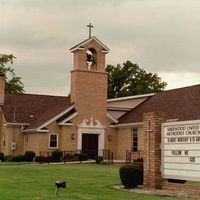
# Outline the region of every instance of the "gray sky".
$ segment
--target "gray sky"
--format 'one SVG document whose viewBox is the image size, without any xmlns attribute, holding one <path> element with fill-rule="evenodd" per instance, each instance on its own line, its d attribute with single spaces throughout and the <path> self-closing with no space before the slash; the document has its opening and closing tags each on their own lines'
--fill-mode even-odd
<svg viewBox="0 0 200 200">
<path fill-rule="evenodd" d="M 70 83 L 70 71 L 72 68 L 72 55 L 68 49 L 89 37 L 86 25 L 90 22 L 95 26 L 91 34 L 96 36 L 112 50 L 107 56 L 107 64 L 115 64 L 130 60 L 149 72 L 159 73 L 163 80 L 168 82 L 168 89 L 186 86 L 200 83 L 200 57 L 199 53 L 200 45 L 200 1 L 196 0 L 88 0 L 0 0 L 0 53 L 13 53 L 17 58 L 13 66 L 17 75 L 21 77 L 27 93 L 38 93 L 43 94 L 66 95 L 69 93 Z"/>
</svg>

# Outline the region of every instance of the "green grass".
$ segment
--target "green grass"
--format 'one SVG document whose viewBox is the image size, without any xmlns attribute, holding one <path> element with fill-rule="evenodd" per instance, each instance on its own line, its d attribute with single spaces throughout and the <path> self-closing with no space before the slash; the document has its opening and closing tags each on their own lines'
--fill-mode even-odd
<svg viewBox="0 0 200 200">
<path fill-rule="evenodd" d="M 0 163 L 0 199 L 5 200 L 32 200 L 30 199 L 39 200 L 61 199 L 72 200 L 127 200 L 131 199 L 144 200 L 174 200 L 178 198 L 167 197 L 153 196 L 120 191 L 113 189 L 112 185 L 120 183 L 119 174 L 119 166 L 109 165 L 81 164 L 52 165 L 36 164 L 24 164 L 19 165 L 11 163 L 7 164 Z M 54 185 L 56 180 L 63 179 L 67 181 L 67 189 L 59 189 L 59 196 L 55 198 L 55 189 Z"/>
</svg>

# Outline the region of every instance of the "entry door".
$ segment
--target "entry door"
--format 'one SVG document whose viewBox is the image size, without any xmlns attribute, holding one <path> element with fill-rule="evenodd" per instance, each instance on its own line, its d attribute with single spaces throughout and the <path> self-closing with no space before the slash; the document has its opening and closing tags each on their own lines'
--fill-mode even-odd
<svg viewBox="0 0 200 200">
<path fill-rule="evenodd" d="M 88 158 L 91 159 L 95 159 L 95 158 L 98 154 L 98 134 L 82 134 L 82 151 L 83 153 L 87 153 L 88 154 Z"/>
</svg>

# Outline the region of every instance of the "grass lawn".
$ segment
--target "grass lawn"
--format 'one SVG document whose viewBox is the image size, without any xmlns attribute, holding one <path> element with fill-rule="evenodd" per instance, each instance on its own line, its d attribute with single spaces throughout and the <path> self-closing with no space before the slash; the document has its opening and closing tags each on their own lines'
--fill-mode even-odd
<svg viewBox="0 0 200 200">
<path fill-rule="evenodd" d="M 119 191 L 112 188 L 113 184 L 120 184 L 119 173 L 119 166 L 113 165 L 80 164 L 53 165 L 35 164 L 25 164 L 21 165 L 13 164 L 6 164 L 0 163 L 0 199 L 5 200 L 32 200 L 30 199 L 39 200 L 61 199 L 72 200 L 127 200 L 131 199 L 138 200 L 174 200 L 178 198 L 166 197 L 152 196 L 127 192 Z M 67 189 L 59 189 L 59 196 L 55 198 L 55 189 L 54 185 L 56 180 L 63 179 L 67 181 Z"/>
</svg>

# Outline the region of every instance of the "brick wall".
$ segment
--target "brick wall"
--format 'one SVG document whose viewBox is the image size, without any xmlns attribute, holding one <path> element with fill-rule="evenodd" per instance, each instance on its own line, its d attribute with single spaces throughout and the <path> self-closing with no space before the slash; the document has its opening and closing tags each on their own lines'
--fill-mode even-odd
<svg viewBox="0 0 200 200">
<path fill-rule="evenodd" d="M 182 184 L 172 183 L 164 182 L 162 188 L 162 189 L 173 190 L 185 191 L 186 192 L 192 194 L 200 195 L 200 185 L 196 185 Z"/>
<path fill-rule="evenodd" d="M 150 112 L 148 113 L 144 113 L 144 185 L 145 187 L 154 188 L 161 188 L 163 179 L 162 180 L 160 170 L 161 162 L 161 151 L 160 147 L 161 139 L 161 123 L 165 122 L 165 114 L 161 112 Z"/>
</svg>

